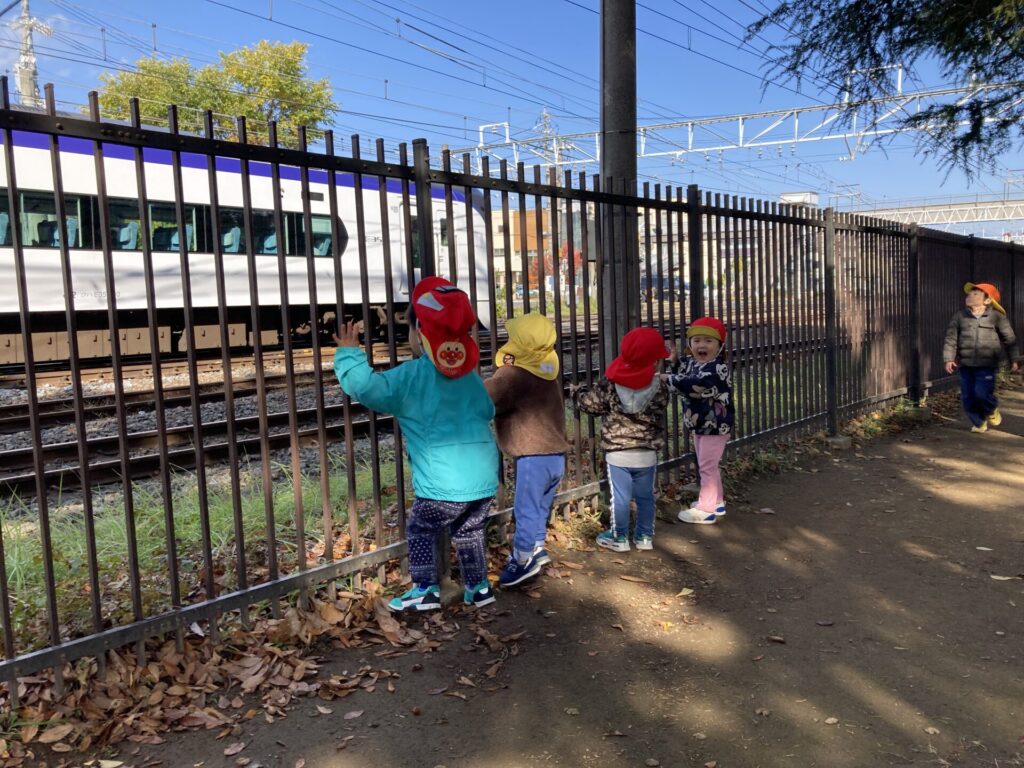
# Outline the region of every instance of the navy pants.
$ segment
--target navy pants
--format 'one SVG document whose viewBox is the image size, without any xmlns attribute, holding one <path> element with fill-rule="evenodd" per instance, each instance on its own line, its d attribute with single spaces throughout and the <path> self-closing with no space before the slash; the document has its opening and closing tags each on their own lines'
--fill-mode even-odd
<svg viewBox="0 0 1024 768">
<path fill-rule="evenodd" d="M 565 471 L 565 456 L 561 454 L 520 456 L 516 461 L 516 468 L 514 510 L 515 528 L 513 556 L 521 563 L 528 561 L 536 546 L 545 544 L 547 523 L 553 500 Z"/>
<path fill-rule="evenodd" d="M 485 522 L 494 497 L 467 502 L 456 502 L 416 498 L 411 508 L 407 528 L 410 577 L 418 584 L 438 584 L 438 565 L 435 560 L 437 534 L 444 528 L 449 528 L 458 557 L 462 579 L 467 586 L 473 586 L 486 579 L 487 565 L 485 542 Z"/>
<path fill-rule="evenodd" d="M 979 367 L 959 366 L 962 408 L 974 426 L 980 426 L 994 411 L 998 406 L 998 401 L 995 395 L 996 371 L 995 367 Z"/>
</svg>

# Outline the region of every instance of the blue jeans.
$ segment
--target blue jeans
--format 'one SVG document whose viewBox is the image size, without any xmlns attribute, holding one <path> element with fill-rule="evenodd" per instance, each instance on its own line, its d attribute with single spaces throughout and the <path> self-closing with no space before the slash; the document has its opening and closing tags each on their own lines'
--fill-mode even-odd
<svg viewBox="0 0 1024 768">
<path fill-rule="evenodd" d="M 513 545 L 513 557 L 524 563 L 531 555 L 536 545 L 545 543 L 547 523 L 552 502 L 565 471 L 565 456 L 561 454 L 522 456 L 516 460 L 516 481 L 514 507 L 515 531 Z"/>
<path fill-rule="evenodd" d="M 628 536 L 630 511 L 629 502 L 635 498 L 637 506 L 637 518 L 634 538 L 645 537 L 653 537 L 655 510 L 654 489 L 655 467 L 633 468 L 620 467 L 608 464 L 608 474 L 611 488 L 612 508 L 611 530 L 613 536 Z"/>
<path fill-rule="evenodd" d="M 998 401 L 995 395 L 996 371 L 995 367 L 978 367 L 960 366 L 961 401 L 963 409 L 971 422 L 974 426 L 980 426 L 994 411 L 998 406 Z"/>
</svg>

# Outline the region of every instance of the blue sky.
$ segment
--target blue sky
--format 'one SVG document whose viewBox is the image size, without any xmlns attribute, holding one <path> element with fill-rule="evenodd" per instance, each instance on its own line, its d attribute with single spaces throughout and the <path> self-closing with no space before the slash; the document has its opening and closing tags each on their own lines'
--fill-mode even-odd
<svg viewBox="0 0 1024 768">
<path fill-rule="evenodd" d="M 537 136 L 543 110 L 548 114 L 551 129 L 563 133 L 588 132 L 598 128 L 599 0 L 521 0 L 515 3 L 460 0 L 134 0 L 32 0 L 32 13 L 55 29 L 54 37 L 36 37 L 41 82 L 54 82 L 59 100 L 81 104 L 105 67 L 130 67 L 140 56 L 153 53 L 154 36 L 157 56 L 185 56 L 202 65 L 224 52 L 262 39 L 309 42 L 310 75 L 329 78 L 342 109 L 335 119 L 336 132 L 385 139 L 390 146 L 419 137 L 427 137 L 435 156 L 443 143 L 454 149 L 476 144 L 480 125 L 510 121 L 513 137 Z M 838 100 L 834 89 L 816 90 L 812 83 L 796 94 L 793 84 L 762 86 L 763 58 L 739 45 L 744 28 L 765 6 L 758 0 L 638 0 L 638 81 L 640 124 L 806 106 Z M 782 192 L 817 191 L 823 205 L 859 194 L 866 203 L 916 197 L 1003 194 L 1006 176 L 1021 175 L 1024 157 L 1019 151 L 1006 156 L 995 173 L 985 173 L 972 185 L 958 171 L 947 176 L 915 151 L 912 137 L 903 136 L 851 159 L 843 141 L 828 141 L 640 160 L 643 181 L 679 184 L 698 183 L 704 188 L 772 200 Z M 7 70 L 17 58 L 15 31 L 0 29 L 0 59 Z M 944 85 L 927 66 L 904 82 L 907 90 Z M 685 131 L 659 133 L 663 150 L 685 145 Z M 590 139 L 575 140 L 581 152 L 595 151 Z M 981 234 L 998 235 L 998 224 L 974 228 Z M 813 118 L 803 116 L 801 126 L 805 129 Z"/>
</svg>

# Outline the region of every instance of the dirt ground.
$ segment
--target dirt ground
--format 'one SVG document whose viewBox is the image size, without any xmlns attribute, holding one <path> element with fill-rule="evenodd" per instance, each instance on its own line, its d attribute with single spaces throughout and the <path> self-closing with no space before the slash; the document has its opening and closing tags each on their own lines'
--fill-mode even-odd
<svg viewBox="0 0 1024 768">
<path fill-rule="evenodd" d="M 917 766 L 1024 766 L 1024 390 L 1004 393 L 1004 425 L 986 435 L 970 434 L 965 419 L 948 420 L 811 459 L 795 470 L 755 480 L 718 526 L 658 525 L 654 552 L 608 553 L 551 547 L 556 568 L 527 590 L 507 591 L 478 618 L 459 608 L 445 612 L 448 639 L 434 652 L 376 658 L 372 649 L 330 651 L 324 673 L 369 665 L 399 673 L 394 690 L 361 691 L 318 712 L 316 699 L 299 700 L 287 717 L 269 725 L 257 717 L 227 740 L 215 741 L 215 732 L 170 735 L 164 745 L 116 756 L 127 765 L 160 759 L 164 766 L 255 766 L 296 768 L 603 766 L 822 767 Z M 500 655 L 473 641 L 473 621 L 509 641 Z M 228 741 L 247 744 L 237 756 L 224 756 Z"/>
</svg>

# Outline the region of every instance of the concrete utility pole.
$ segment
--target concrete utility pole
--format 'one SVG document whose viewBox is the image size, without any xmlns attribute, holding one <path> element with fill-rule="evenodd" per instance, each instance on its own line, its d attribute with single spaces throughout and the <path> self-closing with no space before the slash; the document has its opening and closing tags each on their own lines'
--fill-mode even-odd
<svg viewBox="0 0 1024 768">
<path fill-rule="evenodd" d="M 601 88 L 601 138 L 600 175 L 602 190 L 635 195 L 637 174 L 636 125 L 637 121 L 636 72 L 636 0 L 601 0 Z M 635 209 L 606 206 L 602 218 L 603 254 L 601 252 L 603 325 L 607 360 L 616 354 L 620 335 L 639 324 L 640 294 L 636 236 L 637 220 Z"/>
</svg>

